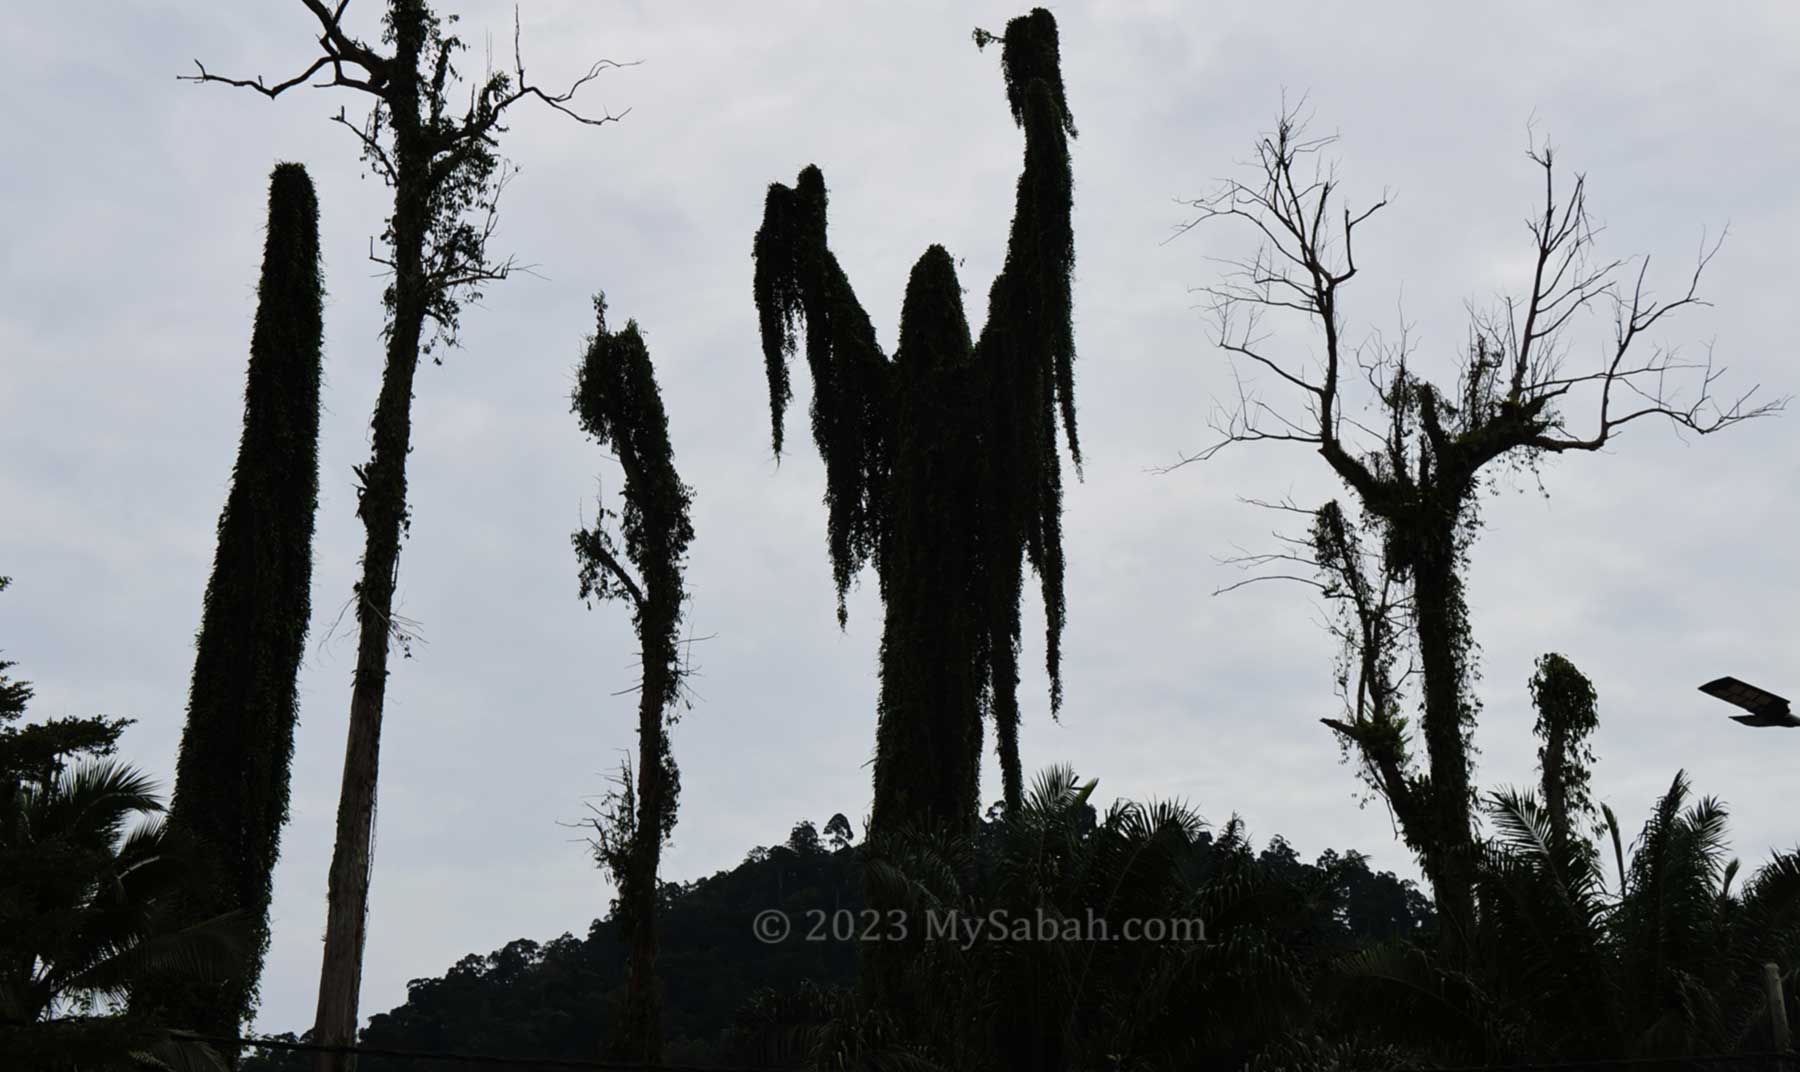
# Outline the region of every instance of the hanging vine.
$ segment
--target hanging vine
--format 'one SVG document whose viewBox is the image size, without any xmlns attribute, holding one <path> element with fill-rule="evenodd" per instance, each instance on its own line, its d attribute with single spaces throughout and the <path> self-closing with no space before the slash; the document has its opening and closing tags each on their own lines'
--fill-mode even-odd
<svg viewBox="0 0 1800 1072">
<path fill-rule="evenodd" d="M 1056 433 L 1059 420 L 1073 460 L 1080 465 L 1073 392 L 1071 118 L 1064 95 L 1055 18 L 1041 8 L 1009 22 L 1003 36 L 976 31 L 977 46 L 1000 40 L 1008 102 L 1026 143 L 1004 266 L 990 289 L 988 323 L 972 343 L 951 255 L 933 245 L 913 268 L 903 309 L 898 353 L 890 360 L 879 348 L 872 325 L 826 240 L 827 193 L 818 167 L 803 168 L 793 186 L 771 184 L 754 248 L 754 290 L 770 393 L 773 448 L 782 454 L 784 412 L 793 395 L 788 362 L 803 347 L 813 384 L 811 428 L 826 469 L 829 549 L 841 626 L 847 621 L 846 593 L 862 567 L 874 563 L 886 608 L 875 778 L 875 823 L 894 818 L 970 823 L 976 811 L 982 716 L 994 718 L 1008 805 L 1021 798 L 1017 685 L 1023 564 L 1028 560 L 1041 581 L 1052 714 L 1060 710 L 1064 561 L 1061 536 L 1062 473 Z"/>
</svg>

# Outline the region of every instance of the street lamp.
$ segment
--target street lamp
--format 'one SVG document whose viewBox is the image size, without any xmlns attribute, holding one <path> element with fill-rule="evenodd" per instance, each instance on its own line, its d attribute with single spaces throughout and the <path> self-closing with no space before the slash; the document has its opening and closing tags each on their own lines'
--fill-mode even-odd
<svg viewBox="0 0 1800 1072">
<path fill-rule="evenodd" d="M 1727 675 L 1698 687 L 1700 691 L 1746 710 L 1750 714 L 1731 716 L 1734 721 L 1753 727 L 1800 727 L 1800 719 L 1791 712 L 1788 700 Z"/>
</svg>

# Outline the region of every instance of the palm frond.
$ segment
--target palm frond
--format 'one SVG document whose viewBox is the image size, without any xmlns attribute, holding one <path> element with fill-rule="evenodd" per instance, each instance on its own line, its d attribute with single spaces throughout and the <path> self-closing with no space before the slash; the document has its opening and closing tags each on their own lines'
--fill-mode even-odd
<svg viewBox="0 0 1800 1072">
<path fill-rule="evenodd" d="M 252 928 L 246 913 L 238 909 L 176 931 L 150 934 L 69 976 L 62 984 L 65 989 L 80 990 L 121 998 L 128 994 L 133 984 L 152 976 L 165 974 L 205 981 L 226 980 L 243 970 L 250 945 Z"/>
<path fill-rule="evenodd" d="M 1622 896 L 1626 887 L 1626 871 L 1620 824 L 1610 805 L 1601 804 L 1606 829 L 1609 834 L 1615 857 L 1618 880 L 1617 892 Z"/>
<path fill-rule="evenodd" d="M 1378 1029 L 1383 1038 L 1430 1055 L 1438 1061 L 1481 1064 L 1529 1053 L 1522 1027 L 1466 975 L 1441 968 L 1426 951 L 1403 943 L 1387 942 L 1342 957 L 1324 982 L 1326 992 L 1351 1021 Z"/>
<path fill-rule="evenodd" d="M 79 845 L 112 849 L 130 816 L 162 811 L 162 805 L 155 795 L 156 783 L 134 767 L 114 759 L 94 759 L 66 768 L 51 786 L 28 786 L 22 791 L 21 812 L 35 842 L 58 838 Z"/>
</svg>

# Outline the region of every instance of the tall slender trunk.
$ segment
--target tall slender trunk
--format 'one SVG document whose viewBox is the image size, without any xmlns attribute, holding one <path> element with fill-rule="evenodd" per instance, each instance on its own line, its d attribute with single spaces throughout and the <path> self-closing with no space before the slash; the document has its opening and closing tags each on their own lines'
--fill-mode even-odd
<svg viewBox="0 0 1800 1072">
<path fill-rule="evenodd" d="M 620 891 L 627 922 L 628 960 L 627 989 L 619 1042 L 614 1048 L 618 1057 L 660 1066 L 662 1059 L 661 1005 L 656 976 L 658 880 L 668 786 L 666 765 L 668 748 L 662 699 L 668 694 L 667 670 L 649 644 L 643 644 L 644 673 L 639 708 L 639 746 L 636 830 L 628 866 L 628 888 Z"/>
<path fill-rule="evenodd" d="M 266 948 L 272 875 L 287 811 L 297 705 L 296 683 L 309 621 L 321 372 L 322 308 L 316 193 L 302 165 L 284 162 L 270 176 L 268 229 L 245 387 L 243 426 L 230 492 L 220 517 L 214 563 L 206 595 L 168 825 L 193 837 L 209 858 L 208 886 L 182 898 L 178 911 L 184 926 L 233 911 L 243 911 L 252 935 L 242 971 L 227 981 L 201 983 L 169 973 L 132 992 L 130 1004 L 172 1025 L 213 1035 L 236 1035 L 253 1011 Z"/>
<path fill-rule="evenodd" d="M 1427 834 L 1423 839 L 1426 869 L 1433 884 L 1440 926 L 1440 950 L 1452 967 L 1464 959 L 1474 920 L 1473 893 L 1475 857 L 1471 827 L 1466 692 L 1467 656 L 1467 621 L 1456 565 L 1452 525 L 1442 525 L 1429 532 L 1410 534 L 1415 553 L 1412 564 L 1424 706 L 1423 729 L 1429 755 L 1430 788 L 1425 802 Z"/>
<path fill-rule="evenodd" d="M 359 636 L 334 850 L 328 881 L 328 910 L 313 1040 L 325 1045 L 348 1045 L 355 1042 L 372 859 L 380 739 L 392 628 L 392 610 L 401 539 L 406 523 L 406 460 L 410 449 L 411 401 L 430 289 L 422 261 L 427 222 L 428 156 L 421 145 L 414 109 L 393 108 L 398 178 L 393 222 L 394 290 L 383 380 L 372 422 L 371 460 L 361 474 L 358 511 L 366 530 L 362 574 L 355 591 Z M 320 1054 L 315 1066 L 318 1072 L 350 1072 L 356 1067 L 353 1055 Z"/>
<path fill-rule="evenodd" d="M 636 580 L 617 556 L 618 549 L 602 520 L 572 537 L 581 563 L 581 598 L 630 599 L 641 655 L 637 771 L 627 788 L 634 790 L 628 830 L 612 815 L 595 845 L 600 861 L 611 871 L 619 890 L 617 917 L 627 946 L 627 987 L 624 1001 L 605 1043 L 612 1056 L 656 1067 L 662 1060 L 661 1009 L 656 976 L 658 877 L 663 843 L 673 829 L 680 780 L 670 748 L 667 713 L 678 697 L 680 621 L 685 594 L 682 565 L 694 534 L 689 517 L 692 492 L 678 477 L 668 439 L 667 420 L 649 356 L 635 321 L 619 332 L 607 331 L 603 296 L 596 296 L 597 327 L 577 377 L 573 403 L 583 429 L 601 445 L 612 447 L 625 474 L 625 555 L 638 570 Z"/>
<path fill-rule="evenodd" d="M 1569 733 L 1567 725 L 1556 721 L 1548 727 L 1548 735 L 1543 751 L 1541 778 L 1545 807 L 1551 830 L 1552 845 L 1559 855 L 1569 844 L 1570 832 L 1567 785 L 1567 760 L 1569 749 Z"/>
</svg>

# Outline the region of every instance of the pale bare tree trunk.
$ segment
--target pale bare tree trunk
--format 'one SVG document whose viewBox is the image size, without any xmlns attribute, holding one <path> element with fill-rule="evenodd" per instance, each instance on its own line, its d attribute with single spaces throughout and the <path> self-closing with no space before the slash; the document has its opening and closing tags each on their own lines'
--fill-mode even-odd
<svg viewBox="0 0 1800 1072">
<path fill-rule="evenodd" d="M 327 921 L 313 1040 L 323 1045 L 349 1045 L 355 1043 L 370 882 L 381 732 L 392 630 L 392 610 L 402 532 L 406 524 L 406 460 L 410 447 L 412 393 L 429 290 L 421 258 L 427 220 L 425 206 L 426 158 L 414 149 L 416 125 L 396 123 L 398 170 L 394 224 L 395 296 L 383 381 L 371 427 L 371 460 L 362 475 L 358 512 L 365 526 L 365 552 L 355 598 L 360 631 L 333 857 L 328 880 Z M 320 1054 L 314 1067 L 320 1072 L 352 1072 L 356 1063 L 353 1055 Z"/>
</svg>

